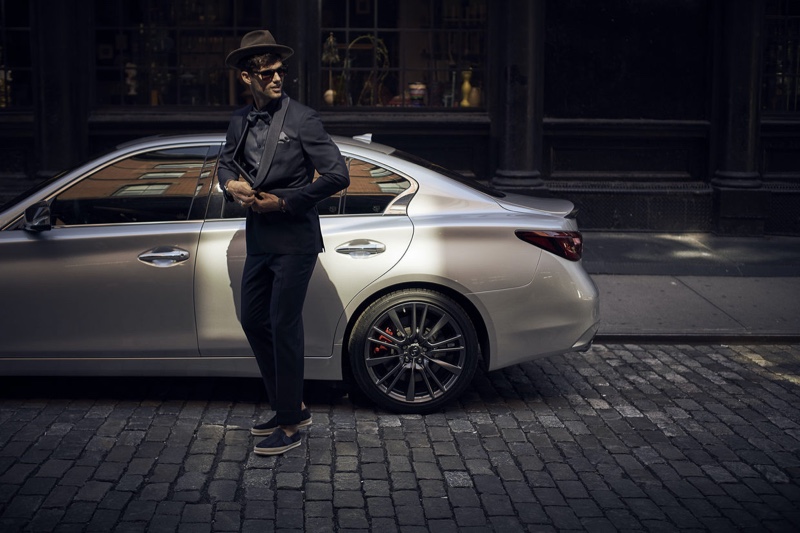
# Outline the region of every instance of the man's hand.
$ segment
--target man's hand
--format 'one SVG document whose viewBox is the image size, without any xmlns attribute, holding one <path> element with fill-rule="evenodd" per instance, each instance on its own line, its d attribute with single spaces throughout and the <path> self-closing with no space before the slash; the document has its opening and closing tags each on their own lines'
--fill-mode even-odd
<svg viewBox="0 0 800 533">
<path fill-rule="evenodd" d="M 278 211 L 281 209 L 281 202 L 280 198 L 272 194 L 259 192 L 252 189 L 249 183 L 242 179 L 236 181 L 230 180 L 226 185 L 226 189 L 241 206 L 250 207 L 257 213 L 264 213 Z"/>
<path fill-rule="evenodd" d="M 280 198 L 270 193 L 256 193 L 251 208 L 258 213 L 264 213 L 278 211 L 280 210 Z"/>
<path fill-rule="evenodd" d="M 247 207 L 251 206 L 255 200 L 255 192 L 251 187 L 249 183 L 242 179 L 237 180 L 231 180 L 227 182 L 226 189 L 240 205 Z"/>
</svg>

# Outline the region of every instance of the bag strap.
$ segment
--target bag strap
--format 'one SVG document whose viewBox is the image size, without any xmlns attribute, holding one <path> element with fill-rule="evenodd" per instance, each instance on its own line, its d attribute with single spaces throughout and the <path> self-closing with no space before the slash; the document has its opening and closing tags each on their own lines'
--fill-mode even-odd
<svg viewBox="0 0 800 533">
<path fill-rule="evenodd" d="M 253 189 L 257 189 L 264 184 L 275 154 L 278 142 L 290 100 L 288 96 L 281 99 L 279 104 L 280 106 L 273 116 L 268 131 L 264 151 L 261 158 L 259 169 L 257 173 Z"/>
</svg>

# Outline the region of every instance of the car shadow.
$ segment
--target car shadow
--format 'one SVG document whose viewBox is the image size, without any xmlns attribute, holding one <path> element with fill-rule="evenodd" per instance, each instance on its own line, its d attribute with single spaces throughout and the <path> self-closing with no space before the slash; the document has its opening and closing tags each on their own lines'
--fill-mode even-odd
<svg viewBox="0 0 800 533">
<path fill-rule="evenodd" d="M 261 378 L 223 377 L 171 377 L 39 376 L 2 376 L 0 380 L 0 399 L 31 401 L 45 399 L 49 400 L 197 401 L 208 401 L 262 404 L 269 403 Z M 549 403 L 555 399 L 561 402 L 569 391 L 559 385 L 560 379 L 553 379 L 543 367 L 534 362 L 517 365 L 490 373 L 480 368 L 462 396 L 444 407 L 439 412 L 484 410 L 488 405 L 499 409 L 502 405 Z M 324 406 L 347 406 L 356 410 L 364 409 L 384 413 L 362 394 L 343 382 L 315 380 L 306 380 L 304 384 L 306 402 L 314 408 Z"/>
<path fill-rule="evenodd" d="M 239 403 L 267 403 L 267 397 L 261 378 L 219 377 L 60 377 L 51 376 L 12 377 L 0 377 L 0 399 L 33 400 L 41 399 L 54 400 L 81 400 L 172 401 L 221 401 Z M 307 401 L 312 404 L 339 404 L 346 392 L 339 383 L 326 381 L 306 380 L 305 385 Z"/>
</svg>

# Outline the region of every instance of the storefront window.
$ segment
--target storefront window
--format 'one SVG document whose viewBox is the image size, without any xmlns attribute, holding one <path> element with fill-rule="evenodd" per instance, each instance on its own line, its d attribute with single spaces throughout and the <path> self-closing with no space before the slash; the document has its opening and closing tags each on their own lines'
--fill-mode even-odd
<svg viewBox="0 0 800 533">
<path fill-rule="evenodd" d="M 767 5 L 765 40 L 766 38 L 762 99 L 762 107 L 765 111 L 782 112 L 796 112 L 800 110 L 800 0 L 768 0 Z"/>
<path fill-rule="evenodd" d="M 711 22 L 709 3 L 701 1 L 677 2 L 673 0 L 613 1 L 560 0 L 547 3 L 544 63 L 544 112 L 546 117 L 561 118 L 642 119 L 669 120 L 704 120 L 708 117 L 707 104 L 709 85 L 708 61 L 712 46 L 708 29 Z"/>
<path fill-rule="evenodd" d="M 386 107 L 456 109 L 484 107 L 487 45 L 487 0 L 322 0 L 322 20 L 319 44 L 321 48 L 321 95 L 325 106 L 332 109 L 355 107 Z"/>
<path fill-rule="evenodd" d="M 169 2 L 154 0 L 95 0 L 96 29 L 96 74 L 97 80 L 96 101 L 99 106 L 156 106 L 160 105 L 185 106 L 225 106 L 242 104 L 243 87 L 236 80 L 234 71 L 225 67 L 224 62 L 227 52 L 238 47 L 242 35 L 252 30 L 261 28 L 263 2 L 259 0 L 210 0 L 203 2 L 180 0 Z"/>
<path fill-rule="evenodd" d="M 30 109 L 32 105 L 31 65 L 30 28 L 30 5 L 28 1 L 12 0 L 0 0 L 0 111 L 19 109 Z"/>
</svg>

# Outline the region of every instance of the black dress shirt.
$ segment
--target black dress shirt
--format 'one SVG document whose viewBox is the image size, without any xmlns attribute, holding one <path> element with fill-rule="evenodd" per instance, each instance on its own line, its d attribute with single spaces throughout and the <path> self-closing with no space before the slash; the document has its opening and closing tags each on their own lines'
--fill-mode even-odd
<svg viewBox="0 0 800 533">
<path fill-rule="evenodd" d="M 242 162 L 242 166 L 247 169 L 251 177 L 251 181 L 254 181 L 260 167 L 261 160 L 261 156 L 265 149 L 268 132 L 272 119 L 272 115 L 276 109 L 276 101 L 272 101 L 261 111 L 252 110 L 248 113 L 247 120 L 248 127 L 247 132 L 247 136 L 241 154 Z"/>
</svg>

